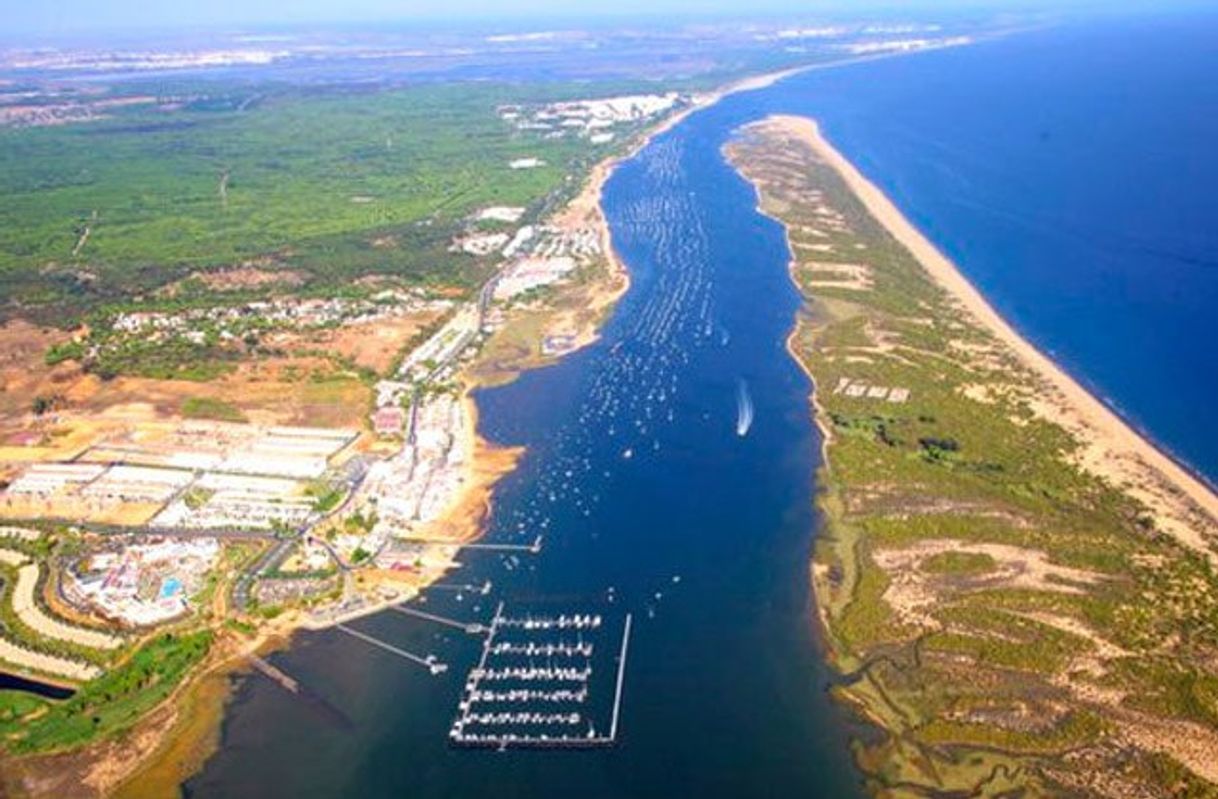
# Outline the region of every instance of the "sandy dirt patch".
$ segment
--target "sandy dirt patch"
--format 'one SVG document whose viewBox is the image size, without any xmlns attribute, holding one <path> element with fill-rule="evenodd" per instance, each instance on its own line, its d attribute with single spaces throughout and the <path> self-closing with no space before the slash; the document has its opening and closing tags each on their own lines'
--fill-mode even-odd
<svg viewBox="0 0 1218 799">
<path fill-rule="evenodd" d="M 404 317 L 384 319 L 301 333 L 277 333 L 268 338 L 267 344 L 291 351 L 324 350 L 350 360 L 358 366 L 368 368 L 380 373 L 385 373 L 404 349 L 421 330 L 441 316 L 441 311 Z"/>
<path fill-rule="evenodd" d="M 994 560 L 994 569 L 962 581 L 958 576 L 951 579 L 986 588 L 1011 588 L 1083 595 L 1087 586 L 1094 585 L 1104 579 L 1102 575 L 1052 563 L 1045 552 L 1002 544 L 961 542 L 953 539 L 926 539 L 906 548 L 877 550 L 871 555 L 890 580 L 882 598 L 894 609 L 901 621 L 929 629 L 939 629 L 942 625 L 933 615 L 932 610 L 941 605 L 944 593 L 944 576 L 924 571 L 923 564 L 929 557 L 947 552 L 986 555 Z"/>
<path fill-rule="evenodd" d="M 241 267 L 211 272 L 197 272 L 192 277 L 200 281 L 209 288 L 216 291 L 232 291 L 246 289 L 262 288 L 268 286 L 279 286 L 287 288 L 299 286 L 304 282 L 304 277 L 298 272 L 288 269 L 269 269 L 251 265 L 246 265 Z"/>
</svg>

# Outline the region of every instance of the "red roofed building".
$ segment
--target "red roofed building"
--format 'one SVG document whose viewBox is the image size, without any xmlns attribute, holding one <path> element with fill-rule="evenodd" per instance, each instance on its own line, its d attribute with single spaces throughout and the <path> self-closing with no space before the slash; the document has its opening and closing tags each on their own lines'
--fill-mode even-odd
<svg viewBox="0 0 1218 799">
<path fill-rule="evenodd" d="M 399 407 L 383 407 L 374 412 L 371 418 L 374 430 L 379 435 L 399 435 L 402 431 L 405 420 L 404 410 Z"/>
</svg>

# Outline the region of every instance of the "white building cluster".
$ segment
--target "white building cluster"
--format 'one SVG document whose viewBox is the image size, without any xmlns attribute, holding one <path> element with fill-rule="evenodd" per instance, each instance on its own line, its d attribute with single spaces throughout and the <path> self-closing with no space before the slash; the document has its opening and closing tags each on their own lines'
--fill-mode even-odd
<svg viewBox="0 0 1218 799">
<path fill-rule="evenodd" d="M 190 421 L 153 434 L 107 440 L 85 451 L 75 463 L 32 463 L 0 495 L 0 500 L 47 501 L 53 516 L 57 505 L 63 514 L 98 519 L 122 507 L 144 506 L 152 527 L 194 530 L 229 529 L 267 529 L 278 523 L 296 527 L 309 522 L 314 512 L 314 501 L 306 494 L 309 483 L 327 474 L 334 458 L 356 440 L 358 431 L 325 428 L 275 427 L 215 422 Z"/>
<path fill-rule="evenodd" d="M 165 436 L 156 440 L 115 440 L 103 442 L 91 448 L 82 456 L 82 460 L 103 463 L 121 462 L 174 469 L 203 470 L 237 474 L 286 476 L 303 479 L 320 477 L 326 470 L 330 458 L 354 440 L 359 433 L 351 430 L 285 426 L 270 426 L 204 421 L 186 421 L 177 426 Z"/>
<path fill-rule="evenodd" d="M 515 262 L 505 269 L 503 274 L 495 286 L 494 295 L 495 300 L 507 300 L 531 290 L 558 282 L 576 269 L 577 264 L 574 258 L 567 256 L 547 258 L 527 257 Z"/>
<path fill-rule="evenodd" d="M 173 312 L 127 312 L 116 314 L 110 327 L 116 332 L 164 337 L 169 334 L 186 335 L 193 332 L 201 333 L 204 326 L 217 330 L 220 335 L 237 336 L 254 326 L 265 328 L 313 328 L 331 325 L 353 325 L 432 312 L 448 308 L 453 304 L 449 300 L 430 298 L 422 291 L 387 289 L 368 298 L 284 298 L 233 305 Z"/>
<path fill-rule="evenodd" d="M 894 53 L 902 53 L 964 45 L 972 42 L 971 36 L 956 36 L 954 37 L 892 39 L 858 42 L 841 46 L 851 55 L 872 55 Z"/>
<path fill-rule="evenodd" d="M 77 489 L 91 482 L 105 472 L 106 467 L 99 464 L 77 463 L 35 463 L 26 468 L 20 475 L 9 484 L 4 493 L 11 496 L 48 498 L 61 491 Z"/>
<path fill-rule="evenodd" d="M 399 370 L 399 381 L 420 382 L 427 378 L 444 365 L 452 361 L 478 334 L 480 327 L 479 313 L 476 305 L 471 303 L 456 312 L 443 327 L 405 358 Z M 393 402 L 393 395 L 389 394 L 386 399 Z"/>
<path fill-rule="evenodd" d="M 122 624 L 137 627 L 153 626 L 186 614 L 190 608 L 189 598 L 202 588 L 207 574 L 215 564 L 220 548 L 214 537 L 186 540 L 165 540 L 130 546 L 93 555 L 81 563 L 78 572 L 69 571 L 64 588 L 68 598 Z"/>
<path fill-rule="evenodd" d="M 537 132 L 548 138 L 558 138 L 571 134 L 590 139 L 599 144 L 606 143 L 614 138 L 614 129 L 620 126 L 635 125 L 667 112 L 689 101 L 675 91 L 663 94 L 645 94 L 558 102 L 537 106 L 505 105 L 498 109 L 499 117 L 520 130 Z"/>
<path fill-rule="evenodd" d="M 888 402 L 900 404 L 909 401 L 911 394 L 911 390 L 905 387 L 894 387 L 871 385 L 865 382 L 842 377 L 834 388 L 833 393 L 856 399 L 888 400 Z"/>
<path fill-rule="evenodd" d="M 405 534 L 415 526 L 439 519 L 457 498 L 466 478 L 466 469 L 472 457 L 470 421 L 459 397 L 447 392 L 431 395 L 417 405 L 412 434 L 397 454 L 371 466 L 360 492 L 361 498 L 374 502 L 379 520 L 378 531 L 392 535 Z"/>
<path fill-rule="evenodd" d="M 177 498 L 163 509 L 151 522 L 154 527 L 194 529 L 240 528 L 247 529 L 266 529 L 278 524 L 294 528 L 306 524 L 314 514 L 314 501 L 303 493 L 301 483 L 291 479 L 210 473 L 202 476 L 192 488 L 197 494 Z"/>
<path fill-rule="evenodd" d="M 519 256 L 504 269 L 494 288 L 494 300 L 507 300 L 534 289 L 554 284 L 566 278 L 580 266 L 601 253 L 600 237 L 593 228 L 569 229 L 546 225 L 527 227 L 528 235 L 513 254 Z"/>
</svg>

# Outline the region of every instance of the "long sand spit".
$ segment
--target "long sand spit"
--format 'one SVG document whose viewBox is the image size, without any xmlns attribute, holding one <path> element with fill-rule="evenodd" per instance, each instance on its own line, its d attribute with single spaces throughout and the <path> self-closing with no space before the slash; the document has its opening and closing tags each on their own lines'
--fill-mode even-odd
<svg viewBox="0 0 1218 799">
<path fill-rule="evenodd" d="M 766 121 L 807 142 L 843 179 L 867 209 L 897 241 L 908 249 L 932 278 L 968 313 L 1009 349 L 1052 390 L 1033 406 L 1039 414 L 1069 430 L 1080 444 L 1079 465 L 1140 500 L 1153 513 L 1160 528 L 1218 566 L 1215 538 L 1218 533 L 1218 497 L 1212 489 L 1148 440 L 1020 334 L 988 302 L 952 262 L 913 225 L 878 187 L 863 175 L 822 134 L 815 120 L 796 116 L 774 115 Z"/>
</svg>

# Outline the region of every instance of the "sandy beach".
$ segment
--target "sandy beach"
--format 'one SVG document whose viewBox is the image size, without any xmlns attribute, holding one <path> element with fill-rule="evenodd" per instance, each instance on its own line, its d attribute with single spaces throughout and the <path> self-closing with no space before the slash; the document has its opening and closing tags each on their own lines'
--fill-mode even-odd
<svg viewBox="0 0 1218 799">
<path fill-rule="evenodd" d="M 1153 513 L 1159 527 L 1218 566 L 1218 494 L 1138 432 L 1020 334 L 1002 318 L 953 263 L 907 220 L 893 202 L 825 139 L 815 121 L 803 117 L 781 116 L 769 120 L 808 142 L 815 152 L 835 169 L 868 210 L 920 262 L 932 279 L 1043 382 L 1045 390 L 1034 404 L 1035 412 L 1068 430 L 1080 444 L 1079 465 L 1139 500 Z"/>
</svg>

